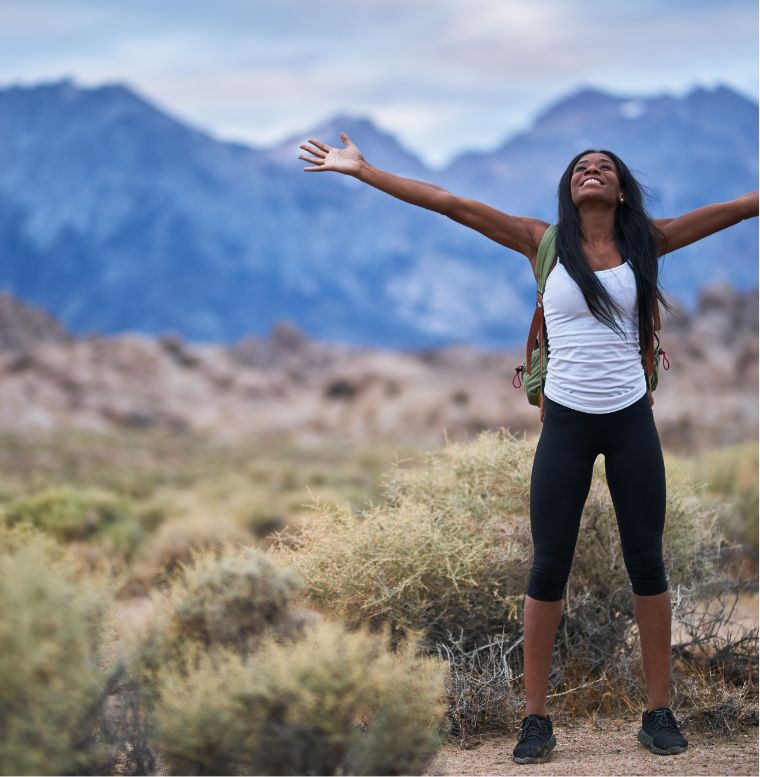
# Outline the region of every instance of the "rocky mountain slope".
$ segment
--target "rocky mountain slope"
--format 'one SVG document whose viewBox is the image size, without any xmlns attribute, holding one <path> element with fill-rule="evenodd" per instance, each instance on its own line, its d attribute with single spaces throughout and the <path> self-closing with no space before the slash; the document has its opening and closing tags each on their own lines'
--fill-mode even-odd
<svg viewBox="0 0 760 777">
<path fill-rule="evenodd" d="M 251 333 L 263 336 L 277 320 L 288 319 L 313 338 L 404 349 L 462 342 L 489 348 L 518 346 L 532 311 L 534 282 L 525 259 L 442 216 L 408 205 L 344 176 L 302 172 L 298 144 L 313 136 L 339 146 L 338 130 L 345 129 L 373 164 L 403 175 L 424 179 L 511 212 L 553 219 L 557 180 L 572 155 L 589 144 L 617 151 L 653 190 L 652 214 L 671 216 L 711 201 L 728 199 L 757 187 L 757 104 L 726 88 L 696 89 L 684 96 L 618 96 L 587 89 L 567 96 L 538 116 L 533 126 L 488 153 L 464 154 L 443 170 L 431 171 L 389 135 L 361 117 L 337 116 L 267 149 L 220 142 L 170 116 L 122 84 L 85 88 L 68 81 L 0 91 L 0 288 L 47 309 L 74 332 L 177 331 L 186 339 L 230 342 Z M 691 310 L 703 285 L 723 279 L 742 291 L 757 284 L 757 225 L 743 223 L 664 259 L 663 287 Z"/>
<path fill-rule="evenodd" d="M 153 338 L 143 335 L 74 337 L 44 314 L 5 296 L 0 302 L 0 396 L 0 432 L 24 434 L 68 430 L 114 431 L 132 429 L 198 434 L 221 441 L 283 437 L 298 443 L 333 440 L 342 442 L 401 441 L 427 446 L 439 445 L 445 436 L 459 440 L 486 428 L 508 427 L 514 432 L 539 432 L 537 411 L 511 383 L 515 365 L 523 360 L 519 351 L 482 351 L 468 345 L 404 352 L 330 344 L 312 340 L 291 324 L 280 323 L 265 338 L 248 338 L 231 345 L 191 345 L 176 335 Z M 693 451 L 757 437 L 758 416 L 758 292 L 739 293 L 724 283 L 703 290 L 695 315 L 682 310 L 680 316 L 663 320 L 662 342 L 671 364 L 655 394 L 655 416 L 663 444 L 673 449 Z"/>
</svg>

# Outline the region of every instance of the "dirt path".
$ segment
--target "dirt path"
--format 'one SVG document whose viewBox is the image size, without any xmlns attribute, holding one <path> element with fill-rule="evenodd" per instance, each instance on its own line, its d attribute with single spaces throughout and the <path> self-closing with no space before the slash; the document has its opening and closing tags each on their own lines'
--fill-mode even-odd
<svg viewBox="0 0 760 777">
<path fill-rule="evenodd" d="M 660 756 L 652 754 L 636 741 L 636 736 L 640 723 L 639 719 L 632 717 L 628 719 L 598 720 L 595 728 L 590 724 L 583 723 L 555 726 L 557 745 L 548 764 L 518 765 L 511 761 L 511 754 L 516 738 L 500 736 L 485 737 L 471 749 L 463 749 L 449 744 L 440 751 L 424 774 L 431 775 L 658 775 L 758 775 L 758 729 L 753 728 L 730 737 L 684 731 L 690 743 L 687 752 L 674 756 Z"/>
</svg>

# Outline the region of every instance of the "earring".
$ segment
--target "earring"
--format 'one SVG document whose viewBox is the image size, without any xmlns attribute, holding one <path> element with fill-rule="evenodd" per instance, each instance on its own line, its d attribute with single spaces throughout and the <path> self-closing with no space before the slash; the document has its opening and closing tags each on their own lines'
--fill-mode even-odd
<svg viewBox="0 0 760 777">
<path fill-rule="evenodd" d="M 624 202 L 624 197 L 622 193 L 620 193 L 619 196 L 619 201 L 622 205 Z"/>
</svg>

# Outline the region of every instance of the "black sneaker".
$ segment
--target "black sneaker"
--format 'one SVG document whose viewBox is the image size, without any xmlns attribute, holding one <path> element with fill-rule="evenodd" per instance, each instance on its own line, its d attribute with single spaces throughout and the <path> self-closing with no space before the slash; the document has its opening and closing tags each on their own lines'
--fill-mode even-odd
<svg viewBox="0 0 760 777">
<path fill-rule="evenodd" d="M 672 712 L 669 708 L 664 707 L 650 711 L 645 711 L 642 715 L 642 726 L 638 734 L 638 740 L 655 754 L 668 755 L 684 752 L 687 748 L 689 742 L 682 736 Z"/>
<path fill-rule="evenodd" d="M 531 713 L 522 720 L 517 744 L 513 751 L 513 761 L 520 764 L 537 763 L 542 763 L 549 760 L 551 750 L 556 746 L 556 740 L 553 734 L 553 726 L 549 717 Z"/>
</svg>

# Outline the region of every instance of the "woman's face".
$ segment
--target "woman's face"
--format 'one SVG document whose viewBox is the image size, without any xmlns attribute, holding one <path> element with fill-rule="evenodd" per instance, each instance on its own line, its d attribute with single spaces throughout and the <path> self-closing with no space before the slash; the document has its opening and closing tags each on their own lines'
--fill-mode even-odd
<svg viewBox="0 0 760 777">
<path fill-rule="evenodd" d="M 615 206 L 619 203 L 619 198 L 621 191 L 616 165 L 608 156 L 602 153 L 594 152 L 583 155 L 576 163 L 571 174 L 570 185 L 571 197 L 576 207 L 588 202 L 605 203 Z"/>
</svg>

